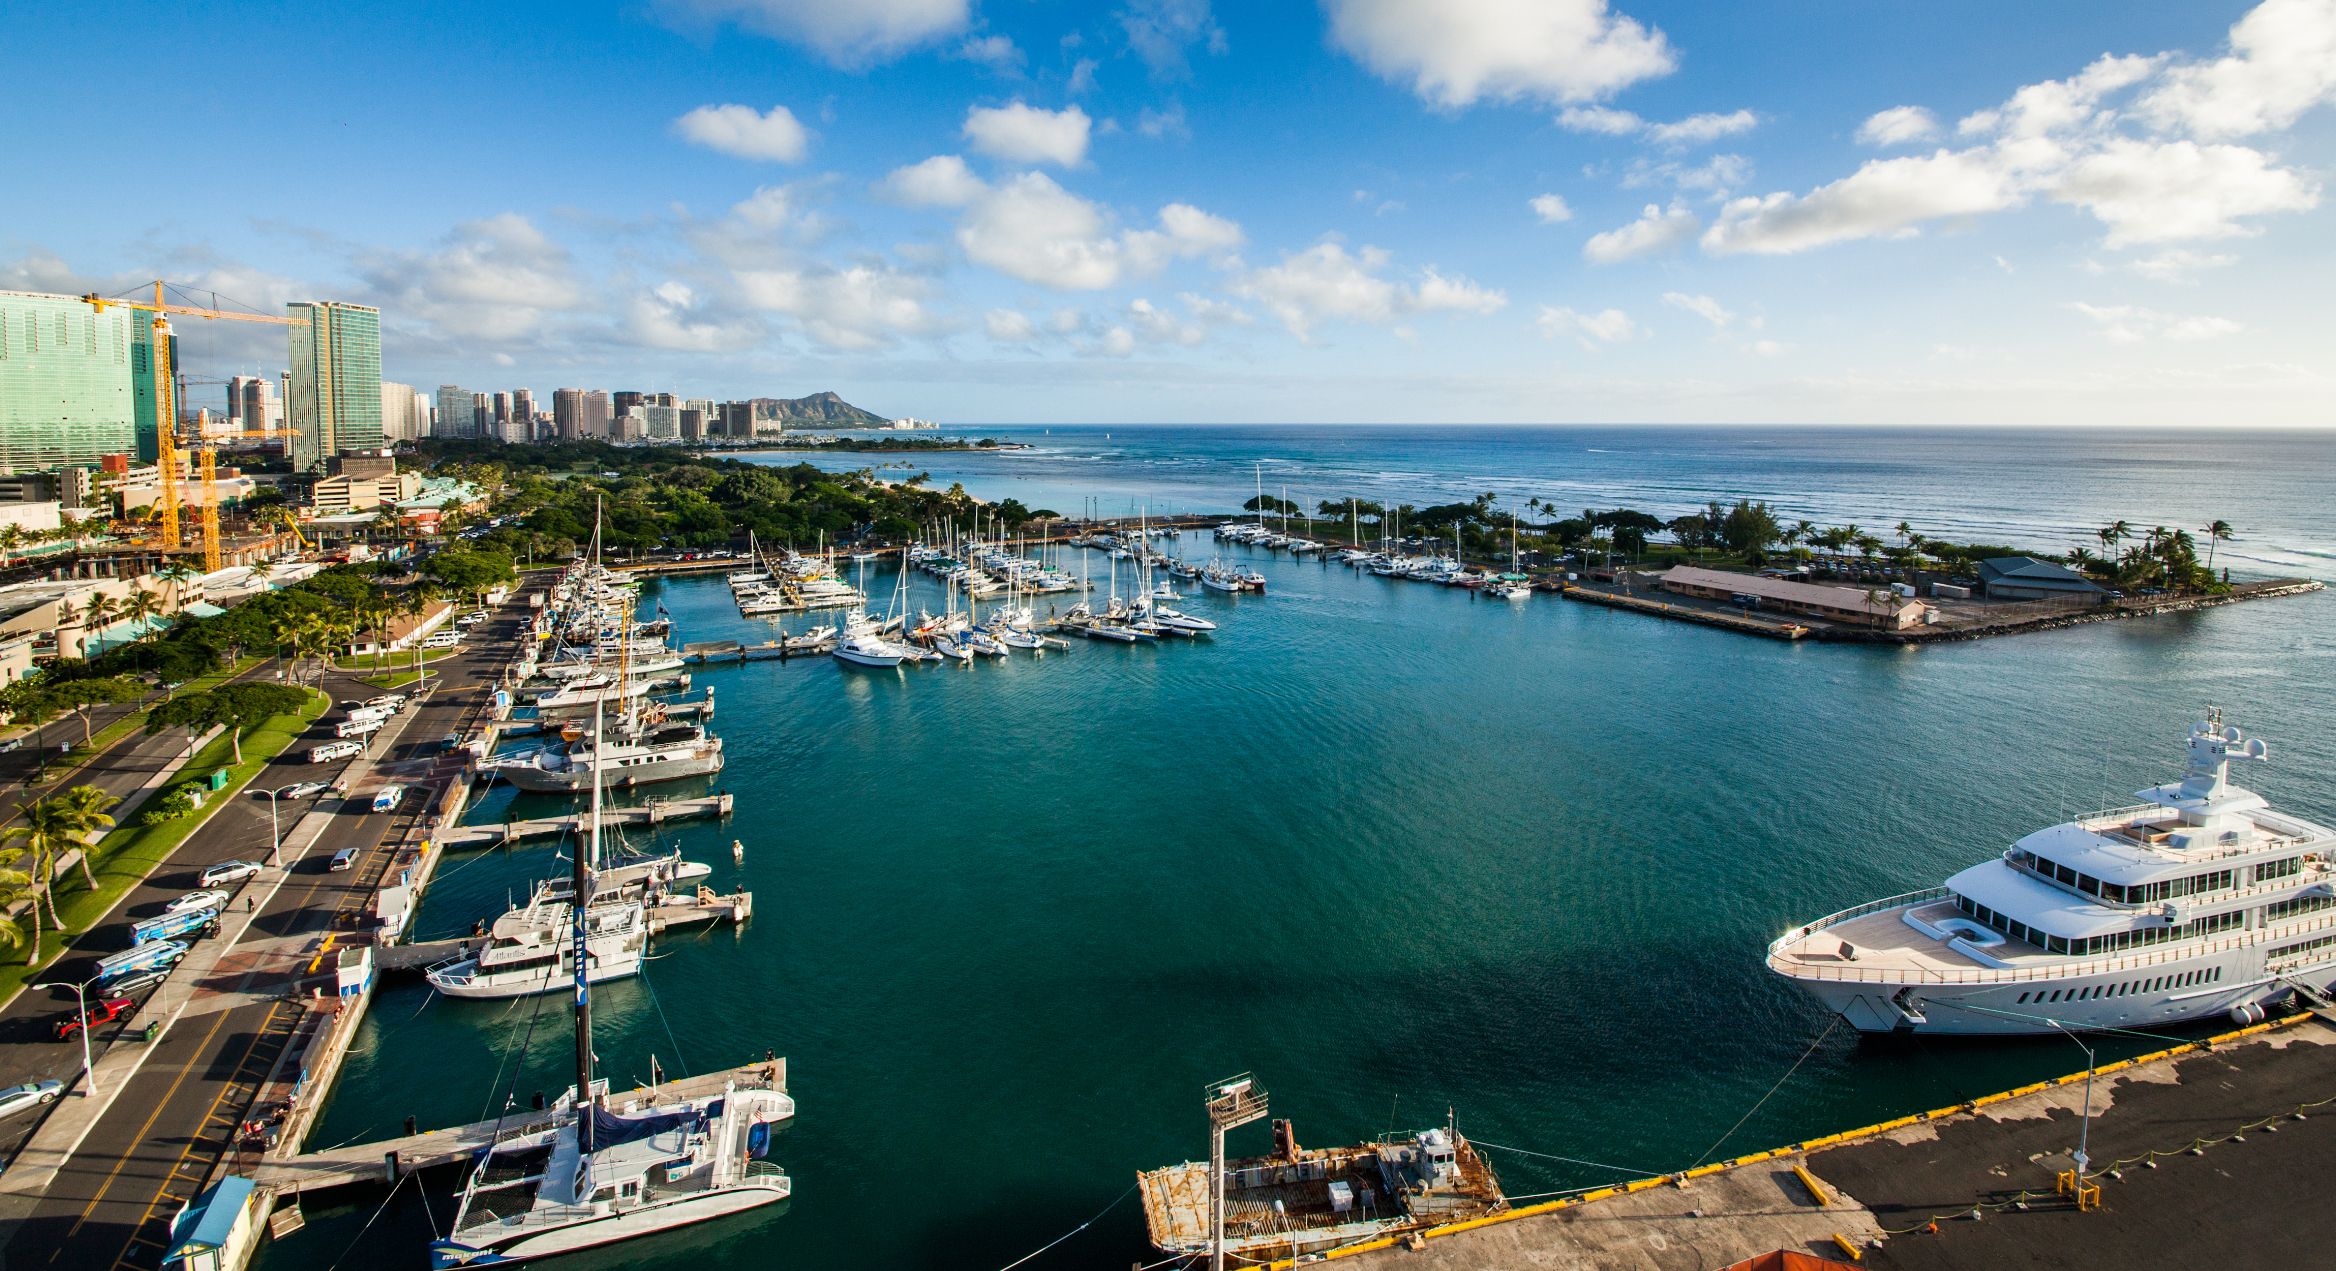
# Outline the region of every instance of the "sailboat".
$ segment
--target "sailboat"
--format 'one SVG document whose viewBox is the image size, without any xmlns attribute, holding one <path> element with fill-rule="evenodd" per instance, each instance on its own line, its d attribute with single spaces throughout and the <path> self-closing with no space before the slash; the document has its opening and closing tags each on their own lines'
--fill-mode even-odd
<svg viewBox="0 0 2336 1271">
<path fill-rule="evenodd" d="M 642 1237 L 784 1200 L 791 1194 L 791 1180 L 767 1159 L 775 1124 L 793 1118 L 795 1103 L 784 1091 L 732 1081 L 719 1093 L 614 1109 L 607 1104 L 608 1084 L 594 1076 L 588 943 L 600 834 L 600 783 L 594 780 L 588 848 L 575 855 L 572 881 L 575 1084 L 551 1110 L 549 1121 L 529 1120 L 498 1136 L 479 1156 L 466 1184 L 447 1236 L 429 1245 L 431 1271 L 516 1264 Z"/>
</svg>

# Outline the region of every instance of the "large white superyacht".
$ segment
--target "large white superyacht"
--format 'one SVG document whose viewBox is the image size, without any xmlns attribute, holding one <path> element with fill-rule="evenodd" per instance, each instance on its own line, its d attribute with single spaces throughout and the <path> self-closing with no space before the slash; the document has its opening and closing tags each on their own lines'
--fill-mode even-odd
<svg viewBox="0 0 2336 1271">
<path fill-rule="evenodd" d="M 1940 888 L 1869 903 L 1794 929 L 1769 945 L 1767 963 L 1866 1032 L 2005 1034 L 2158 1026 L 2221 1016 L 2252 1024 L 2285 999 L 2324 997 L 2336 975 L 2336 831 L 2270 808 L 2264 797 L 2229 782 L 2233 761 L 2265 761 L 2268 748 L 2211 712 L 2191 728 L 2183 779 L 2139 791 L 2135 805 L 2095 813 L 2028 834 L 1994 859 L 1958 872 Z"/>
</svg>

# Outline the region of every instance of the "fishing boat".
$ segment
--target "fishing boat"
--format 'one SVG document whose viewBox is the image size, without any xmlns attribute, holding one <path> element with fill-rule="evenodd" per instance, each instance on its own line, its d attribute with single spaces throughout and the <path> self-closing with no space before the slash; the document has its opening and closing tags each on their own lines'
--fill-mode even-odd
<svg viewBox="0 0 2336 1271">
<path fill-rule="evenodd" d="M 1954 874 L 1942 887 L 1861 905 L 1794 928 L 1768 946 L 1767 964 L 1862 1031 L 1964 1034 L 2036 1034 L 2085 1029 L 2152 1029 L 2220 1016 L 2251 1025 L 2295 998 L 2323 1005 L 2336 981 L 2336 830 L 2272 809 L 2261 795 L 2230 783 L 2232 762 L 2265 762 L 2268 748 L 2209 710 L 2187 737 L 2187 761 L 2181 779 L 2140 790 L 2135 804 L 2085 815 L 2024 836 L 1993 858 Z"/>
<path fill-rule="evenodd" d="M 1452 1125 L 1421 1130 L 1407 1136 L 1340 1147 L 1305 1149 L 1297 1143 L 1290 1121 L 1276 1120 L 1273 1153 L 1223 1162 L 1222 1251 L 1246 1267 L 1284 1258 L 1303 1260 L 1327 1250 L 1501 1213 L 1510 1208 L 1491 1166 Z M 1211 1167 L 1205 1162 L 1190 1162 L 1142 1173 L 1138 1181 L 1151 1242 L 1165 1253 L 1205 1257 L 1220 1240 L 1212 1221 Z"/>
<path fill-rule="evenodd" d="M 603 907 L 594 903 L 594 865 L 599 854 L 600 812 L 596 782 L 588 845 L 574 856 L 570 963 L 574 990 L 575 1083 L 541 1119 L 517 1118 L 477 1155 L 447 1234 L 428 1246 L 432 1271 L 517 1264 L 631 1240 L 776 1203 L 792 1192 L 785 1172 L 767 1160 L 776 1127 L 795 1113 L 793 1099 L 770 1084 L 733 1081 L 714 1094 L 611 1107 L 606 1082 L 596 1077 L 591 1024 L 590 915 Z"/>
</svg>

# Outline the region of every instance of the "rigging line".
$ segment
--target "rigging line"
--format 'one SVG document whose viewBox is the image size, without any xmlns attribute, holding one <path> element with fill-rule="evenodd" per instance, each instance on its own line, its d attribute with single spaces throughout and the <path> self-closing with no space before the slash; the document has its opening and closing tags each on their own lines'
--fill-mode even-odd
<svg viewBox="0 0 2336 1271">
<path fill-rule="evenodd" d="M 1136 1191 L 1139 1184 L 1131 1184 L 1126 1190 L 1088 1220 L 1037 1250 L 1003 1267 L 999 1271 L 1011 1271 L 1027 1263 L 1089 1228 Z"/>
<path fill-rule="evenodd" d="M 409 1178 L 417 1177 L 415 1174 L 403 1174 L 373 1213 L 360 1228 L 356 1236 L 330 1266 L 327 1271 L 335 1271 L 358 1246 L 363 1240 L 366 1232 L 386 1209 L 391 1201 Z"/>
<path fill-rule="evenodd" d="M 1778 1091 L 1818 1049 L 1843 1018 L 1836 1014 L 1799 1059 L 1734 1125 L 1699 1156 L 1689 1168 L 1700 1167 Z"/>
<path fill-rule="evenodd" d="M 1510 1146 L 1491 1143 L 1480 1138 L 1471 1137 L 1467 1140 L 1470 1145 L 1489 1148 L 1557 1161 L 1611 1170 L 1627 1175 L 1638 1177 L 1654 1177 L 1670 1172 L 1657 1170 L 1637 1170 L 1613 1164 L 1541 1152 Z"/>
<path fill-rule="evenodd" d="M 678 1041 L 662 1008 L 661 1000 L 644 967 L 639 974 L 662 1026 L 674 1048 L 675 1058 L 680 1064 L 684 1075 L 688 1075 L 688 1066 Z"/>
</svg>

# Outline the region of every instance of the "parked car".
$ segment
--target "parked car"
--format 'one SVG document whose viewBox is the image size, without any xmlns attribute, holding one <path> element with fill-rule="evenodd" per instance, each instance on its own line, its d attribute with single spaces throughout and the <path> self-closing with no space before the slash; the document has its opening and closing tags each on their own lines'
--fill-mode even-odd
<svg viewBox="0 0 2336 1271">
<path fill-rule="evenodd" d="M 162 983 L 169 975 L 170 967 L 166 965 L 124 975 L 108 983 L 107 991 L 117 994 L 127 994 L 137 992 Z"/>
<path fill-rule="evenodd" d="M 205 869 L 200 876 L 200 882 L 206 888 L 243 881 L 256 876 L 263 868 L 257 861 L 235 860 L 218 863 Z"/>
<path fill-rule="evenodd" d="M 321 781 L 302 781 L 283 788 L 279 793 L 279 798 L 292 798 L 297 799 L 314 797 L 332 788 L 329 783 Z"/>
<path fill-rule="evenodd" d="M 191 950 L 187 944 L 172 940 L 154 940 L 134 945 L 130 948 L 100 960 L 97 966 L 98 978 L 107 983 L 108 992 L 118 992 L 113 983 L 150 971 L 166 970 L 182 960 Z"/>
<path fill-rule="evenodd" d="M 376 716 L 360 714 L 343 721 L 334 727 L 336 737 L 344 739 L 365 737 L 382 728 L 384 721 Z"/>
<path fill-rule="evenodd" d="M 24 738 L 20 736 L 0 743 L 0 753 L 12 753 L 22 748 Z"/>
<path fill-rule="evenodd" d="M 101 999 L 89 1007 L 86 1014 L 77 1008 L 66 1013 L 54 1022 L 53 1031 L 56 1041 L 68 1040 L 85 1027 L 94 1027 L 109 1023 L 135 1011 L 138 1006 L 136 1000 L 125 995 Z"/>
<path fill-rule="evenodd" d="M 189 939 L 208 938 L 217 934 L 224 910 L 224 906 L 187 909 L 171 912 L 136 923 L 130 931 L 133 945 L 184 938 Z"/>
<path fill-rule="evenodd" d="M 344 872 L 353 868 L 362 851 L 361 847 L 351 846 L 337 851 L 329 863 L 329 872 Z"/>
<path fill-rule="evenodd" d="M 441 631 L 426 638 L 423 642 L 423 649 L 438 649 L 455 647 L 459 642 L 460 637 L 457 633 Z"/>
<path fill-rule="evenodd" d="M 383 707 L 393 712 L 402 711 L 410 700 L 406 694 L 390 693 L 367 699 L 363 705 L 370 707 Z"/>
<path fill-rule="evenodd" d="M 229 899 L 228 893 L 222 890 L 198 890 L 179 897 L 165 905 L 165 914 L 204 909 L 223 909 Z"/>
<path fill-rule="evenodd" d="M 405 793 L 405 786 L 393 784 L 383 787 L 374 797 L 371 806 L 372 812 L 385 812 L 395 810 L 400 804 Z"/>
<path fill-rule="evenodd" d="M 310 749 L 307 760 L 311 763 L 322 763 L 357 757 L 364 752 L 362 746 L 355 742 L 343 740 L 320 744 Z"/>
<path fill-rule="evenodd" d="M 60 1097 L 63 1087 L 61 1082 L 56 1080 L 42 1080 L 0 1090 L 0 1116 L 10 1116 L 30 1108 L 51 1103 Z"/>
</svg>

